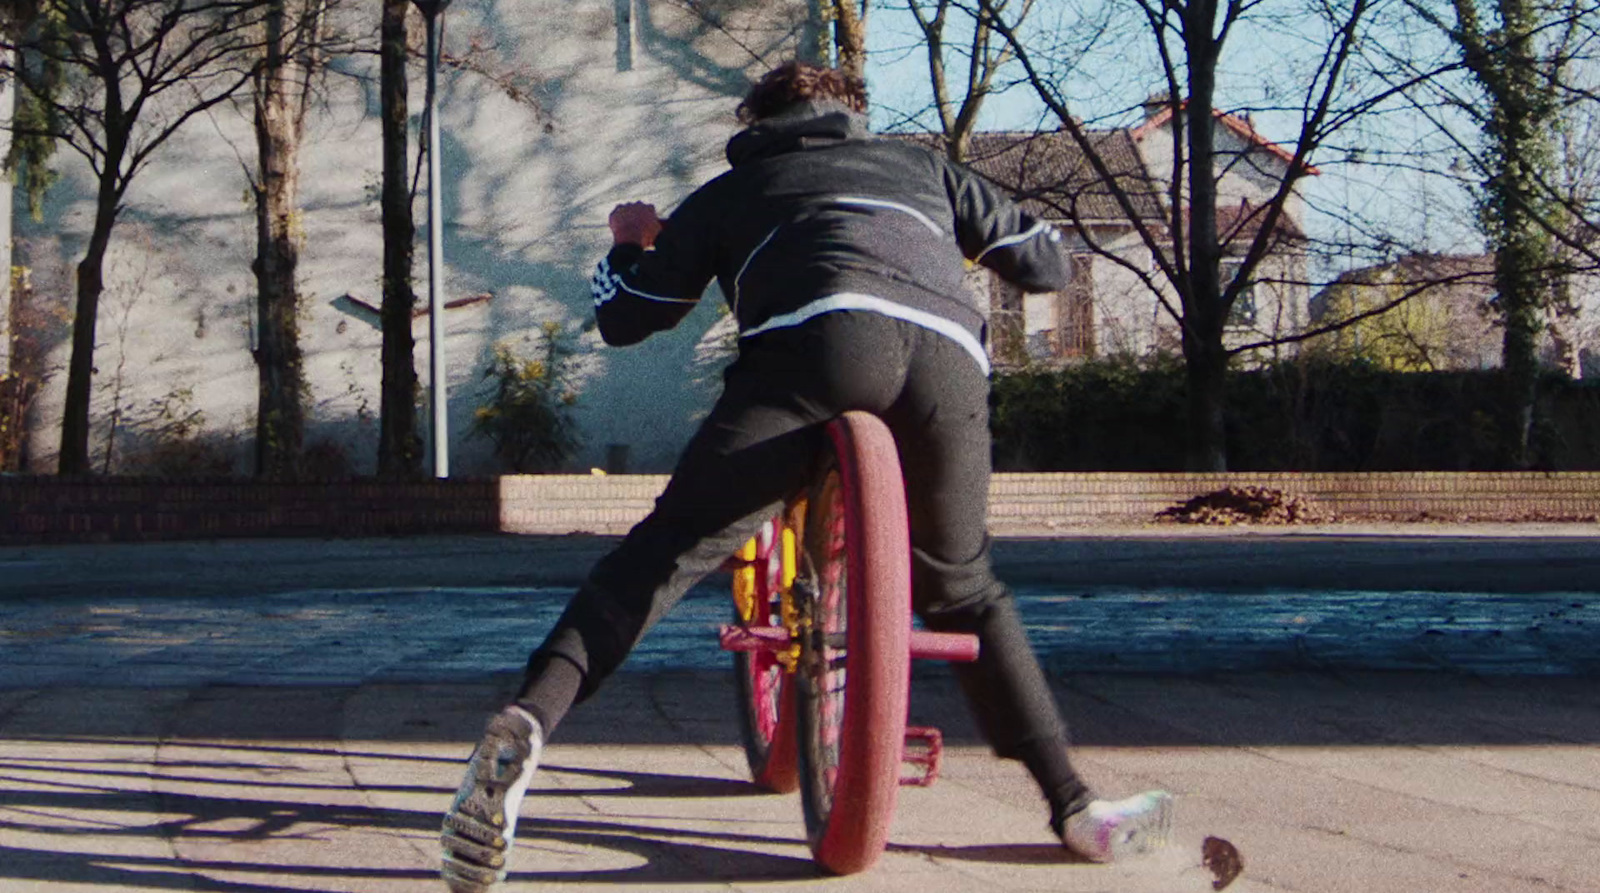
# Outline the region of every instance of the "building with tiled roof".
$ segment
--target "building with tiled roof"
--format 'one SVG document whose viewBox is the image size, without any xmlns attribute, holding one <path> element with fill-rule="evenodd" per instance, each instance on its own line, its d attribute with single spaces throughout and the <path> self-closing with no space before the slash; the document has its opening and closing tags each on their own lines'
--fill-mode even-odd
<svg viewBox="0 0 1600 893">
<path fill-rule="evenodd" d="M 1179 349 L 1178 323 L 1161 305 L 1179 306 L 1176 294 L 1162 279 L 1142 229 L 1160 244 L 1170 245 L 1170 190 L 1173 161 L 1172 123 L 1182 120 L 1167 103 L 1151 103 L 1144 121 L 1132 127 L 1086 131 L 1086 136 L 1107 174 L 1100 175 L 1076 140 L 1065 131 L 974 133 L 965 162 L 1012 194 L 1030 213 L 1058 224 L 1066 232 L 1076 274 L 1071 289 L 1057 294 L 1026 295 L 993 277 L 977 273 L 973 287 L 988 291 L 991 313 L 991 350 L 999 364 L 1066 362 L 1095 356 L 1148 354 Z M 1219 203 L 1216 222 L 1223 242 L 1225 275 L 1231 276 L 1261 228 L 1265 210 L 1294 157 L 1264 138 L 1244 118 L 1218 113 L 1217 140 Z M 1274 231 L 1271 251 L 1258 268 L 1255 280 L 1236 305 L 1228 338 L 1237 345 L 1291 333 L 1305 323 L 1308 299 L 1302 201 L 1292 194 Z M 898 137 L 940 148 L 939 135 L 913 134 Z M 1179 208 L 1179 216 L 1187 224 L 1188 208 Z"/>
</svg>

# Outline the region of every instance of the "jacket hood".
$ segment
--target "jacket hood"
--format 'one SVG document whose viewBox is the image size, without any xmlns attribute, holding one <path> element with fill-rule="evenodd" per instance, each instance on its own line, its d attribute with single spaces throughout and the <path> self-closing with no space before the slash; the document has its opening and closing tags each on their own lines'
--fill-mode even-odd
<svg viewBox="0 0 1600 893">
<path fill-rule="evenodd" d="M 726 155 L 732 166 L 787 152 L 834 145 L 844 141 L 870 138 L 866 117 L 835 101 L 804 101 L 794 104 L 777 114 L 760 120 L 734 135 L 727 144 Z"/>
</svg>

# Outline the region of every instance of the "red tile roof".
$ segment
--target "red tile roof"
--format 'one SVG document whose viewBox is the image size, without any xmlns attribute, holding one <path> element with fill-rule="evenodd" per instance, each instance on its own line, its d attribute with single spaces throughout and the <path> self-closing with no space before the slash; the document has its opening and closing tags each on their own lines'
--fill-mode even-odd
<svg viewBox="0 0 1600 893">
<path fill-rule="evenodd" d="M 1213 116 L 1223 125 L 1249 143 L 1274 155 L 1287 164 L 1294 163 L 1294 156 L 1280 145 L 1261 135 L 1246 118 L 1213 108 Z M 1174 109 L 1169 104 L 1130 131 L 1134 140 L 1141 140 L 1156 129 L 1167 126 L 1174 115 Z M 1307 175 L 1320 175 L 1320 170 L 1314 166 L 1305 165 L 1302 172 Z M 1185 109 L 1188 104 L 1187 99 L 1178 105 Z"/>
</svg>

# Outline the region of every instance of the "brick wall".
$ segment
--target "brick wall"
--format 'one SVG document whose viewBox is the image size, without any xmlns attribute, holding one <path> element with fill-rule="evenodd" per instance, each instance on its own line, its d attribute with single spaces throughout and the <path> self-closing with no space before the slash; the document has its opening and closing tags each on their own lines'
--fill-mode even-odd
<svg viewBox="0 0 1600 893">
<path fill-rule="evenodd" d="M 0 477 L 0 543 L 114 541 L 270 536 L 368 536 L 432 533 L 623 533 L 647 512 L 666 481 L 666 475 L 549 475 L 391 484 L 370 481 L 288 484 L 229 481 L 173 481 Z M 993 480 L 990 520 L 996 534 L 1046 533 L 1099 523 L 1139 523 L 1192 497 L 1229 486 L 1265 486 L 1307 498 L 1322 509 L 1349 520 L 1476 519 L 1600 519 L 1600 472 L 1526 473 L 1057 473 L 999 474 Z"/>
<path fill-rule="evenodd" d="M 1600 518 L 1600 472 L 1519 473 L 1515 472 L 1225 473 L 1220 474 L 1103 472 L 1099 473 L 1024 473 L 996 475 L 991 488 L 991 525 L 997 534 L 1095 523 L 1148 521 L 1158 512 L 1196 496 L 1229 487 L 1261 486 L 1303 497 L 1320 509 L 1344 520 L 1399 521 L 1433 518 L 1448 520 L 1507 520 L 1528 519 L 1573 520 Z"/>
<path fill-rule="evenodd" d="M 500 527 L 507 532 L 553 534 L 580 532 L 623 534 L 648 512 L 667 481 L 668 475 L 522 475 L 501 477 Z"/>
<path fill-rule="evenodd" d="M 1339 518 L 1356 520 L 1471 519 L 1495 520 L 1533 518 L 1570 520 L 1600 518 L 1600 472 L 1520 473 L 1388 472 L 1366 473 L 1230 473 L 1218 474 L 1105 472 L 1099 473 L 997 473 L 991 484 L 990 524 L 997 535 L 1045 532 L 1099 523 L 1137 523 L 1149 521 L 1160 511 L 1199 495 L 1227 487 L 1263 486 L 1302 496 Z M 502 478 L 502 529 L 524 533 L 559 533 L 581 530 L 599 533 L 622 533 L 647 512 L 667 478 L 660 475 L 597 477 L 555 476 Z"/>
<path fill-rule="evenodd" d="M 499 484 L 495 479 L 394 484 L 365 481 L 290 484 L 224 480 L 207 481 L 29 478 L 0 478 L 0 542 L 81 542 L 198 539 L 264 536 L 366 536 L 444 532 L 494 532 L 499 524 Z"/>
</svg>

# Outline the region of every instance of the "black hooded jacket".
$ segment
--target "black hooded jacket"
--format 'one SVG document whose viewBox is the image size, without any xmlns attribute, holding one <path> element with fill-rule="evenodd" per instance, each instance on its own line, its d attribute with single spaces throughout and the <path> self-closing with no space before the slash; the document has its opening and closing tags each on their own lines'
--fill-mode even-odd
<svg viewBox="0 0 1600 893">
<path fill-rule="evenodd" d="M 597 268 L 592 284 L 600 333 L 608 344 L 630 344 L 677 324 L 696 304 L 714 276 L 737 321 L 741 339 L 835 310 L 873 311 L 918 323 L 957 339 L 985 370 L 986 311 L 963 284 L 967 260 L 980 263 L 1029 292 L 1064 289 L 1070 272 L 1056 230 L 1026 214 L 982 177 L 928 149 L 911 143 L 872 137 L 861 116 L 832 103 L 799 103 L 736 134 L 726 146 L 731 169 L 693 192 L 670 216 L 651 250 L 630 243 L 615 246 Z"/>
</svg>

